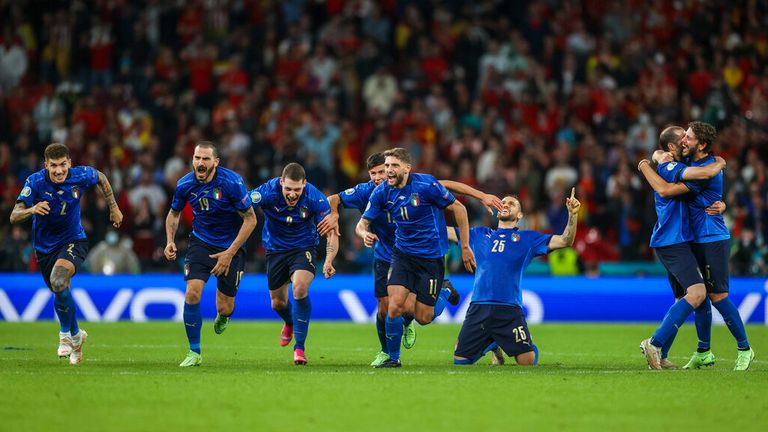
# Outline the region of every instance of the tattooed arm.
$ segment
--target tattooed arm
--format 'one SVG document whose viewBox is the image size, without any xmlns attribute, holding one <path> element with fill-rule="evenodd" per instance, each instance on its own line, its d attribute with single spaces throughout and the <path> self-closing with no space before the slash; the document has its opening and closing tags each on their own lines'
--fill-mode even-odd
<svg viewBox="0 0 768 432">
<path fill-rule="evenodd" d="M 555 235 L 551 237 L 548 247 L 549 252 L 550 251 L 572 246 L 575 238 L 577 226 L 577 219 L 580 203 L 574 196 L 575 192 L 575 188 L 572 188 L 571 195 L 570 197 L 566 199 L 566 205 L 569 213 L 567 225 L 561 235 Z"/>
<path fill-rule="evenodd" d="M 110 212 L 110 220 L 115 228 L 120 227 L 123 219 L 123 215 L 116 202 L 112 188 L 109 181 L 104 173 L 98 170 L 98 175 L 99 179 L 97 184 L 100 191 L 109 206 Z"/>
</svg>

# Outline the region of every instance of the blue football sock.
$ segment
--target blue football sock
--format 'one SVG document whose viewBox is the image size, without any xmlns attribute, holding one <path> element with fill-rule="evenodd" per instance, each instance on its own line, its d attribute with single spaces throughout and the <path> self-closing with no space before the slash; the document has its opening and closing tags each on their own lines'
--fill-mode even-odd
<svg viewBox="0 0 768 432">
<path fill-rule="evenodd" d="M 719 301 L 711 303 L 721 314 L 728 328 L 736 340 L 738 349 L 747 349 L 750 347 L 742 320 L 736 307 L 729 297 L 725 297 Z"/>
<path fill-rule="evenodd" d="M 414 318 L 414 314 L 410 313 L 406 314 L 403 314 L 402 316 L 404 320 L 404 326 L 406 327 L 410 325 L 413 321 L 415 317 Z"/>
<path fill-rule="evenodd" d="M 185 302 L 184 306 L 183 317 L 187 337 L 189 342 L 190 350 L 200 354 L 201 350 L 200 345 L 200 338 L 202 323 L 202 316 L 200 310 L 200 304 L 189 304 Z"/>
<path fill-rule="evenodd" d="M 377 333 L 380 343 L 381 347 L 381 351 L 387 353 L 388 351 L 387 344 L 385 319 L 381 319 L 383 318 L 377 314 L 376 319 L 376 325 Z"/>
<path fill-rule="evenodd" d="M 654 334 L 651 339 L 651 343 L 660 349 L 670 337 L 685 321 L 694 309 L 692 305 L 684 298 L 682 298 L 671 307 L 667 313 L 661 325 Z"/>
<path fill-rule="evenodd" d="M 403 333 L 403 320 L 402 316 L 394 318 L 387 316 L 385 325 L 386 327 L 386 333 L 388 352 L 391 360 L 395 360 L 396 361 L 400 359 L 400 349 Z"/>
<path fill-rule="evenodd" d="M 534 364 L 534 366 L 538 365 L 539 359 L 539 351 L 537 345 L 533 344 L 532 345 L 533 351 L 535 355 Z"/>
<path fill-rule="evenodd" d="M 294 334 L 295 340 L 294 349 L 304 349 L 311 315 L 311 304 L 309 296 L 295 300 L 296 306 L 294 325 Z"/>
<path fill-rule="evenodd" d="M 54 307 L 60 322 L 60 332 L 71 332 L 71 319 L 72 315 L 70 311 L 73 305 L 73 301 L 70 289 L 68 288 L 60 292 L 54 292 Z"/>
<path fill-rule="evenodd" d="M 498 344 L 495 342 L 493 342 L 483 350 L 482 355 L 484 355 L 498 347 Z"/>
<path fill-rule="evenodd" d="M 694 315 L 698 340 L 698 352 L 704 352 L 710 350 L 711 342 L 711 328 L 712 324 L 711 305 L 709 298 L 706 298 L 704 302 L 696 309 Z"/>
<path fill-rule="evenodd" d="M 435 304 L 434 309 L 433 321 L 442 314 L 444 310 L 448 303 L 448 298 L 452 292 L 446 288 L 442 288 L 439 294 Z"/>
<path fill-rule="evenodd" d="M 660 358 L 663 359 L 667 358 L 672 345 L 678 333 L 678 332 L 677 328 L 669 337 L 662 346 L 661 349 L 661 353 Z"/>
<path fill-rule="evenodd" d="M 292 326 L 294 322 L 293 318 L 292 307 L 292 302 L 288 301 L 285 308 L 275 311 L 284 321 L 286 325 Z"/>
<path fill-rule="evenodd" d="M 475 363 L 480 357 L 472 359 L 454 359 L 454 364 L 457 365 L 471 365 Z"/>
</svg>

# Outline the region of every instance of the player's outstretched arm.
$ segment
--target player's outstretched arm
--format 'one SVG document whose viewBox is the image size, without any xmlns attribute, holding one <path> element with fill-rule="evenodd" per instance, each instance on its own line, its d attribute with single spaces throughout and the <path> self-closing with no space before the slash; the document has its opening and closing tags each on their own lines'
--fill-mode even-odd
<svg viewBox="0 0 768 432">
<path fill-rule="evenodd" d="M 180 217 L 180 212 L 170 209 L 170 210 L 166 218 L 166 223 L 165 223 L 167 243 L 164 251 L 164 255 L 167 260 L 172 261 L 176 260 L 177 252 L 175 241 L 175 235 L 177 231 Z"/>
<path fill-rule="evenodd" d="M 328 201 L 330 208 L 330 212 L 317 226 L 318 234 L 322 236 L 327 236 L 330 231 L 338 231 L 338 223 L 339 217 L 338 208 L 340 201 L 338 194 L 335 194 L 328 197 Z"/>
<path fill-rule="evenodd" d="M 661 196 L 666 198 L 680 195 L 689 192 L 689 188 L 683 183 L 669 183 L 659 176 L 655 170 L 650 166 L 650 162 L 645 158 L 638 163 L 638 169 L 644 176 L 651 187 Z"/>
<path fill-rule="evenodd" d="M 323 274 L 327 279 L 333 276 L 336 272 L 336 271 L 333 265 L 333 262 L 338 252 L 339 244 L 339 237 L 335 231 L 336 230 L 331 230 L 326 237 L 327 244 L 326 247 L 326 256 L 323 268 Z"/>
<path fill-rule="evenodd" d="M 708 180 L 714 177 L 725 168 L 726 164 L 725 160 L 718 156 L 715 158 L 715 162 L 711 164 L 703 166 L 691 167 L 686 168 L 682 175 L 682 179 L 690 181 L 701 180 Z"/>
<path fill-rule="evenodd" d="M 10 217 L 10 223 L 15 224 L 23 222 L 30 218 L 34 215 L 38 215 L 42 216 L 47 215 L 50 211 L 50 207 L 48 201 L 41 201 L 34 205 L 33 207 L 27 208 L 23 202 L 17 202 L 12 211 Z"/>
<path fill-rule="evenodd" d="M 459 228 L 460 234 L 460 243 L 462 255 L 462 259 L 465 267 L 469 272 L 473 272 L 477 267 L 474 254 L 469 245 L 469 226 L 466 208 L 458 201 L 456 200 L 445 209 L 451 212 Z"/>
<path fill-rule="evenodd" d="M 250 236 L 257 224 L 257 220 L 253 208 L 249 207 L 246 211 L 238 213 L 244 219 L 236 237 L 231 244 L 226 250 L 215 254 L 209 255 L 210 258 L 217 259 L 217 262 L 211 271 L 216 277 L 228 274 L 232 259 L 245 242 Z"/>
<path fill-rule="evenodd" d="M 491 215 L 494 207 L 497 211 L 501 211 L 502 204 L 500 199 L 494 195 L 485 193 L 463 183 L 450 180 L 439 180 L 440 183 L 450 191 L 455 194 L 459 194 L 472 197 L 481 201 Z"/>
<path fill-rule="evenodd" d="M 549 252 L 550 251 L 572 246 L 576 235 L 578 214 L 580 207 L 580 202 L 575 197 L 575 188 L 572 188 L 571 195 L 566 200 L 566 206 L 568 210 L 568 221 L 566 227 L 561 235 L 555 235 L 551 237 L 548 247 Z"/>
<path fill-rule="evenodd" d="M 370 224 L 369 220 L 361 217 L 355 228 L 355 232 L 363 241 L 366 247 L 372 247 L 375 241 L 379 240 L 377 236 L 369 230 Z"/>
<path fill-rule="evenodd" d="M 109 207 L 110 211 L 110 220 L 115 228 L 119 228 L 123 219 L 123 215 L 116 202 L 111 185 L 105 174 L 97 170 L 99 179 L 98 182 L 98 187 Z"/>
</svg>

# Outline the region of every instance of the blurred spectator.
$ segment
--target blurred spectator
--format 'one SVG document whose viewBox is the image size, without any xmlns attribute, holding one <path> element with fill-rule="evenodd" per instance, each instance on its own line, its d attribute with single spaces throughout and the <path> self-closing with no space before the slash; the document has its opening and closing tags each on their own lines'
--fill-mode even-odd
<svg viewBox="0 0 768 432">
<path fill-rule="evenodd" d="M 10 26 L 6 25 L 3 32 L 2 39 L 0 42 L 0 95 L 4 94 L 18 85 L 27 70 L 28 64 L 27 54 L 19 39 L 14 36 Z"/>
<path fill-rule="evenodd" d="M 107 275 L 124 274 L 140 274 L 140 267 L 138 259 L 131 249 L 131 239 L 123 239 L 121 242 L 120 235 L 116 232 L 111 230 L 106 233 L 105 239 L 97 244 L 88 254 L 85 264 L 91 273 Z"/>
</svg>

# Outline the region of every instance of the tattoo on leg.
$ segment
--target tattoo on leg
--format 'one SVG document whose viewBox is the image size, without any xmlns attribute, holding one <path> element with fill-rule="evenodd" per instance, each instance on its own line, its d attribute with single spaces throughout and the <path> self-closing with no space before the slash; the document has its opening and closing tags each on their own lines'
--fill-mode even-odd
<svg viewBox="0 0 768 432">
<path fill-rule="evenodd" d="M 52 288 L 54 292 L 60 292 L 67 288 L 69 284 L 69 271 L 65 267 L 59 266 L 55 266 L 51 273 L 50 279 Z"/>
</svg>

